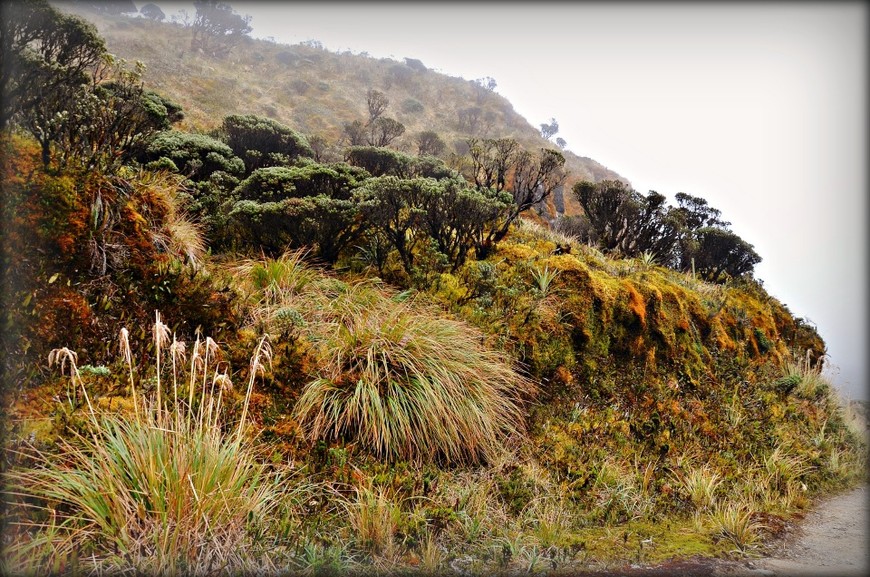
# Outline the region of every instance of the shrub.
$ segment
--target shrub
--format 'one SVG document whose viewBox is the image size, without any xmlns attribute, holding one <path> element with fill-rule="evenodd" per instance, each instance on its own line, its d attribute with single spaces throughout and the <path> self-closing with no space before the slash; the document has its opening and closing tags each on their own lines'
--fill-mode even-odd
<svg viewBox="0 0 870 577">
<path fill-rule="evenodd" d="M 339 199 L 350 199 L 352 190 L 370 175 L 364 170 L 341 163 L 327 165 L 314 162 L 291 167 L 269 167 L 257 169 L 247 178 L 242 181 L 234 192 L 239 199 L 247 199 L 261 202 L 280 200 L 290 197 L 302 197 L 323 195 Z"/>
<path fill-rule="evenodd" d="M 221 141 L 206 135 L 189 133 L 173 130 L 159 133 L 147 147 L 143 161 L 161 161 L 162 157 L 172 161 L 184 175 L 194 180 L 204 180 L 216 170 L 238 175 L 244 173 L 244 164 L 241 159 L 234 155 L 233 150 Z"/>
<path fill-rule="evenodd" d="M 335 262 L 343 249 L 359 237 L 363 229 L 358 222 L 358 206 L 350 200 L 351 192 L 368 173 L 360 169 L 341 164 L 329 165 L 311 163 L 292 167 L 270 167 L 258 169 L 240 184 L 233 193 L 239 200 L 231 206 L 228 216 L 229 233 L 235 240 L 247 245 L 253 245 L 271 254 L 279 254 L 289 245 L 295 248 L 317 247 L 318 256 L 326 262 Z"/>
<path fill-rule="evenodd" d="M 226 135 L 228 144 L 235 154 L 245 160 L 246 168 L 248 172 L 267 165 L 269 159 L 273 154 L 291 160 L 300 156 L 312 157 L 314 153 L 304 136 L 290 128 L 274 120 L 253 115 L 233 115 L 225 117 L 222 128 Z"/>
<path fill-rule="evenodd" d="M 403 101 L 401 108 L 403 112 L 410 114 L 417 114 L 423 112 L 424 106 L 417 100 L 412 98 L 408 98 Z"/>
<path fill-rule="evenodd" d="M 369 146 L 351 146 L 346 154 L 346 160 L 349 164 L 363 168 L 373 176 L 394 176 L 402 178 L 410 177 L 413 164 L 413 158 L 403 153 L 385 148 Z"/>
<path fill-rule="evenodd" d="M 351 201 L 331 198 L 323 195 L 313 197 L 290 198 L 274 202 L 258 202 L 247 200 L 236 202 L 228 216 L 229 232 L 235 240 L 245 245 L 253 246 L 271 255 L 279 254 L 288 247 L 294 248 L 315 247 L 320 258 L 329 263 L 336 262 L 342 250 L 361 236 L 363 229 L 357 225 L 359 211 L 356 204 Z"/>
</svg>

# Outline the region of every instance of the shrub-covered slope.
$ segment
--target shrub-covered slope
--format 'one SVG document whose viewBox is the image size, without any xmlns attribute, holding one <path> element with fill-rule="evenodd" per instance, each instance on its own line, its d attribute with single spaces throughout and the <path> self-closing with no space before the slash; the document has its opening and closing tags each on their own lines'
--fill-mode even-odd
<svg viewBox="0 0 870 577">
<path fill-rule="evenodd" d="M 342 139 L 344 124 L 367 119 L 366 94 L 371 88 L 383 93 L 390 102 L 385 115 L 405 124 L 406 132 L 392 146 L 409 153 L 418 151 L 416 139 L 421 132 L 434 132 L 448 145 L 443 154 L 465 154 L 468 137 L 513 137 L 528 148 L 554 147 L 499 94 L 472 80 L 454 77 L 429 69 L 417 61 L 399 62 L 388 58 L 378 59 L 360 54 L 330 52 L 313 43 L 287 45 L 245 37 L 225 58 L 216 58 L 191 49 L 192 28 L 176 24 L 95 12 L 80 4 L 59 4 L 65 10 L 73 10 L 96 24 L 110 52 L 130 61 L 143 61 L 147 67 L 144 77 L 149 87 L 180 103 L 185 111 L 184 129 L 210 130 L 229 114 L 252 114 L 268 117 L 291 126 L 309 136 L 317 136 L 334 145 Z M 585 180 L 625 179 L 593 160 L 565 149 L 566 167 L 570 174 L 563 198 L 569 213 L 579 212 L 578 202 L 567 192 L 574 182 Z"/>
<path fill-rule="evenodd" d="M 702 199 L 686 198 L 697 210 L 665 209 L 657 196 L 642 198 L 611 181 L 600 188 L 620 192 L 598 223 L 619 219 L 626 235 L 670 231 L 669 269 L 658 265 L 648 249 L 628 260 L 526 219 L 534 194 L 561 182 L 561 156 L 556 151 L 534 152 L 509 139 L 477 141 L 460 172 L 431 156 L 372 146 L 346 147 L 343 161 L 322 152 L 316 139 L 272 119 L 231 111 L 209 135 L 169 127 L 181 112 L 173 102 L 143 89 L 136 72 L 113 63 L 115 76 L 94 80 L 54 43 L 89 44 L 102 58 L 100 38 L 83 22 L 60 17 L 43 3 L 16 4 L 14 26 L 9 83 L 15 90 L 0 138 L 2 193 L 2 357 L 5 448 L 3 572 L 166 572 L 179 574 L 455 571 L 474 574 L 595 569 L 693 555 L 745 555 L 757 551 L 817 495 L 866 479 L 866 441 L 820 372 L 825 348 L 817 332 L 771 296 L 749 272 L 703 276 L 675 263 L 706 249 L 690 235 L 719 217 Z M 35 99 L 24 89 L 47 77 L 71 98 Z"/>
<path fill-rule="evenodd" d="M 749 279 L 715 285 L 639 260 L 618 260 L 532 223 L 520 223 L 488 256 L 453 269 L 426 265 L 409 278 L 399 258 L 390 258 L 379 268 L 358 258 L 339 261 L 340 272 L 314 268 L 298 253 L 252 259 L 202 257 L 195 266 L 172 241 L 172 180 L 146 171 L 103 177 L 45 170 L 37 148 L 22 138 L 4 140 L 4 189 L 7 193 L 4 264 L 17 281 L 3 306 L 17 339 L 6 341 L 8 436 L 22 452 L 10 480 L 15 491 L 61 511 L 58 517 L 31 514 L 8 501 L 12 546 L 5 562 L 14 571 L 37 567 L 70 568 L 75 551 L 100 568 L 172 569 L 228 562 L 228 570 L 436 571 L 459 564 L 474 572 L 594 568 L 687 555 L 753 551 L 816 494 L 856 481 L 864 467 L 860 440 L 816 365 L 825 348 L 816 333 Z M 272 464 L 205 497 L 159 467 L 189 467 L 181 458 L 187 440 L 215 447 L 201 458 L 240 454 Z M 235 517 L 225 533 L 207 529 L 245 495 L 260 495 L 269 502 L 244 501 L 257 518 Z M 143 505 L 139 482 L 155 495 L 177 495 L 178 511 L 165 518 Z M 53 353 L 75 376 L 71 382 L 45 364 L 49 351 L 64 346 L 79 354 Z M 94 497 L 115 495 L 105 506 L 134 508 L 128 513 L 94 517 Z M 97 247 L 113 247 L 109 276 L 100 273 Z M 130 361 L 116 343 L 122 326 L 132 335 Z M 270 344 L 268 357 L 247 362 L 264 334 Z M 112 218 L 92 220 L 98 193 Z M 94 470 L 94 488 L 67 483 Z M 197 539 L 203 548 L 172 548 L 173 540 Z M 153 329 L 153 309 L 163 310 L 168 327 Z M 257 444 L 257 449 L 238 448 L 238 431 Z M 186 506 L 211 520 L 185 521 Z M 407 285 L 402 292 L 384 283 L 376 274 Z M 148 544 L 158 526 L 167 540 Z M 213 427 L 202 439 L 201 413 Z M 78 432 L 87 443 L 67 445 Z M 107 539 L 89 538 L 97 526 Z"/>
</svg>

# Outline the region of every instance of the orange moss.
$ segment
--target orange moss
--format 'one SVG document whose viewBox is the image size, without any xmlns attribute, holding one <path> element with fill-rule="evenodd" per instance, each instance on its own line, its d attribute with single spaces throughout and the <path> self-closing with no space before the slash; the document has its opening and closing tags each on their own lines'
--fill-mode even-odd
<svg viewBox="0 0 870 577">
<path fill-rule="evenodd" d="M 646 303 L 643 297 L 629 281 L 623 281 L 623 285 L 628 293 L 628 306 L 637 318 L 642 328 L 646 328 Z"/>
<path fill-rule="evenodd" d="M 656 371 L 656 346 L 652 346 L 647 349 L 645 356 L 645 365 L 646 369 L 652 371 Z"/>
<path fill-rule="evenodd" d="M 574 377 L 570 370 L 569 370 L 563 365 L 559 365 L 556 369 L 554 375 L 553 380 L 559 384 L 568 385 L 572 384 L 574 381 Z"/>
</svg>

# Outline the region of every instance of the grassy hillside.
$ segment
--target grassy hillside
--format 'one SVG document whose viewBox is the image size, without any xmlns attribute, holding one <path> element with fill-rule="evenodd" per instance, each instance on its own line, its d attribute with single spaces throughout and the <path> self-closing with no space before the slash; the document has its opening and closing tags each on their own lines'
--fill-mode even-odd
<svg viewBox="0 0 870 577">
<path fill-rule="evenodd" d="M 169 51 L 187 46 L 182 29 L 120 19 L 100 21 L 112 44 L 123 34 L 130 57 L 156 52 L 147 84 L 186 105 L 184 130 L 169 129 L 172 106 L 146 91 L 117 99 L 119 85 L 72 87 L 100 106 L 78 108 L 75 99 L 58 103 L 76 114 L 49 116 L 61 129 L 46 151 L 20 121 L 0 131 L 3 410 L 4 468 L 2 573 L 281 574 L 502 574 L 592 571 L 701 555 L 740 558 L 761 552 L 819 496 L 866 481 L 866 427 L 821 375 L 826 346 L 812 325 L 796 317 L 748 273 L 707 283 L 698 275 L 658 266 L 651 254 L 621 259 L 529 219 L 510 220 L 504 237 L 480 247 L 464 232 L 487 233 L 515 206 L 497 191 L 478 189 L 437 162 L 378 150 L 362 152 L 403 167 L 399 177 L 321 158 L 295 130 L 259 119 L 237 115 L 217 138 L 195 133 L 234 113 L 270 111 L 293 126 L 337 140 L 340 123 L 364 114 L 342 74 L 366 77 L 355 85 L 363 92 L 373 79 L 398 107 L 412 97 L 423 109 L 396 116 L 422 130 L 443 116 L 442 135 L 463 139 L 449 120 L 459 106 L 427 104 L 439 90 L 477 98 L 470 83 L 416 70 L 420 82 L 384 84 L 396 63 L 251 41 L 263 59 L 240 62 L 234 74 L 228 64 Z M 498 96 L 484 92 L 478 104 L 494 114 L 492 128 L 535 142 L 535 135 Z M 142 131 L 114 141 L 99 129 L 135 115 L 137 102 L 164 115 L 136 117 Z M 268 51 L 301 53 L 295 76 L 265 57 Z M 268 91 L 262 81 L 304 80 L 311 86 Z M 452 258 L 450 240 L 464 239 L 467 258 Z M 17 116 L 40 120 L 25 101 Z"/>
<path fill-rule="evenodd" d="M 415 137 L 423 130 L 435 130 L 448 145 L 447 153 L 465 154 L 468 137 L 496 138 L 513 137 L 526 147 L 557 147 L 542 138 L 539 131 L 518 114 L 504 97 L 469 80 L 448 76 L 417 65 L 348 53 L 334 53 L 314 45 L 286 45 L 248 38 L 225 58 L 212 58 L 190 49 L 191 30 L 176 24 L 102 14 L 64 3 L 64 9 L 72 9 L 96 24 L 111 53 L 131 61 L 140 60 L 146 64 L 145 80 L 151 88 L 182 104 L 186 114 L 182 128 L 203 131 L 215 128 L 228 114 L 254 114 L 276 119 L 309 136 L 319 135 L 338 148 L 344 123 L 366 118 L 366 93 L 371 88 L 385 93 L 390 102 L 387 114 L 404 124 L 408 130 L 393 146 L 408 153 L 416 153 Z M 564 150 L 569 177 L 563 190 L 567 213 L 578 214 L 579 203 L 567 192 L 575 181 L 624 178 L 593 160 Z M 474 110 L 471 121 L 461 122 L 462 111 Z"/>
<path fill-rule="evenodd" d="M 27 255 L 5 266 L 16 282 L 4 298 L 8 332 L 5 355 L 7 433 L 9 456 L 6 569 L 120 570 L 131 566 L 148 573 L 223 567 L 215 571 L 437 573 L 459 567 L 476 575 L 502 571 L 594 570 L 696 555 L 750 556 L 812 502 L 812 498 L 862 480 L 866 459 L 861 430 L 818 371 L 824 345 L 815 332 L 753 282 L 712 285 L 641 260 L 616 260 L 535 224 L 521 224 L 490 256 L 448 272 L 434 268 L 403 291 L 380 280 L 375 265 L 358 260 L 331 271 L 306 264 L 303 251 L 271 258 L 201 257 L 195 264 L 153 242 L 163 234 L 175 239 L 174 180 L 145 172 L 116 178 L 41 170 L 38 147 L 19 138 L 4 141 L 5 254 Z M 125 181 L 128 192 L 113 227 L 126 250 L 124 268 L 105 276 L 92 273 L 88 221 L 95 193 L 106 194 Z M 383 270 L 388 278 L 403 278 L 395 261 Z"/>
</svg>

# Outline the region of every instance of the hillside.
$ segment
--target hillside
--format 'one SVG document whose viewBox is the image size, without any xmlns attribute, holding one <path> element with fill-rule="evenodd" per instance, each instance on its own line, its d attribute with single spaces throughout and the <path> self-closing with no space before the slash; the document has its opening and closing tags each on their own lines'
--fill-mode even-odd
<svg viewBox="0 0 870 577">
<path fill-rule="evenodd" d="M 140 60 L 146 64 L 145 80 L 149 87 L 182 104 L 185 114 L 182 128 L 203 131 L 214 129 L 228 114 L 257 114 L 281 121 L 308 136 L 319 135 L 335 146 L 341 141 L 343 124 L 366 117 L 366 93 L 371 88 L 385 93 L 391 103 L 387 114 L 405 125 L 406 133 L 391 146 L 415 154 L 414 136 L 425 130 L 436 131 L 448 145 L 445 157 L 452 153 L 465 154 L 469 137 L 493 138 L 513 137 L 526 147 L 558 148 L 514 110 L 508 99 L 474 82 L 432 71 L 419 61 L 399 62 L 388 58 L 376 59 L 359 54 L 330 52 L 313 43 L 288 45 L 247 38 L 225 58 L 213 58 L 190 49 L 191 29 L 172 23 L 98 13 L 79 5 L 61 4 L 63 8 L 79 14 L 96 24 L 110 52 L 130 61 Z M 595 161 L 565 150 L 567 178 L 564 191 L 580 180 L 626 179 Z M 577 214 L 580 209 L 572 194 L 558 194 L 564 198 L 566 214 Z"/>
<path fill-rule="evenodd" d="M 315 148 L 316 136 L 338 140 L 339 125 L 364 113 L 340 75 L 361 76 L 359 91 L 375 77 L 414 131 L 436 125 L 454 143 L 465 135 L 449 122 L 474 86 L 419 69 L 420 82 L 402 84 L 398 64 L 259 42 L 264 77 L 253 60 L 231 66 L 169 51 L 186 45 L 178 29 L 129 20 L 97 18 L 132 57 L 159 52 L 144 87 L 134 68 L 112 67 L 101 35 L 90 25 L 37 0 L 8 5 L 0 140 L 0 279 L 4 469 L 2 574 L 403 575 L 575 574 L 702 557 L 752 558 L 819 497 L 867 481 L 866 424 L 843 404 L 822 373 L 826 347 L 812 323 L 796 317 L 751 274 L 758 257 L 701 198 L 685 197 L 670 208 L 659 195 L 640 196 L 620 181 L 581 182 L 570 191 L 587 208 L 584 239 L 525 216 L 535 210 L 527 194 L 559 182 L 560 154 L 492 147 L 510 161 L 458 172 L 442 159 L 373 146 Z M 475 102 L 493 114 L 491 128 L 541 143 L 498 96 L 484 90 Z M 265 77 L 284 85 L 300 79 L 264 57 L 271 49 L 309 73 L 306 88 L 265 90 Z M 439 109 L 436 92 L 462 96 Z"/>
</svg>

